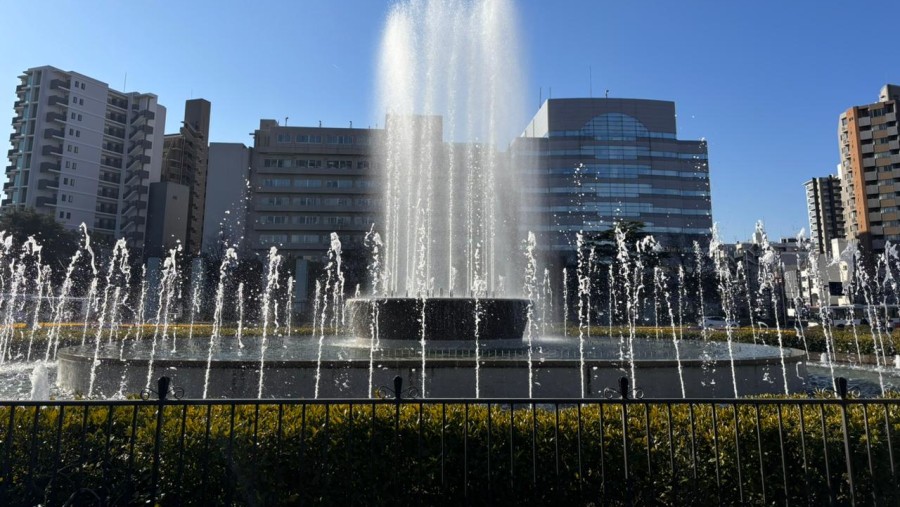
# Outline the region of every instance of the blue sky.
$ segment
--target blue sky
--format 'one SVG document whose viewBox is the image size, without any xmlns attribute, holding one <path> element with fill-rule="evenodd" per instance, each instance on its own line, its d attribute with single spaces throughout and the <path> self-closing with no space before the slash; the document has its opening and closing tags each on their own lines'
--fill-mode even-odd
<svg viewBox="0 0 900 507">
<path fill-rule="evenodd" d="M 518 0 L 519 22 L 530 110 L 523 114 L 529 118 L 538 107 L 538 98 L 588 96 L 592 84 L 594 96 L 646 98 L 676 101 L 680 139 L 708 139 L 714 216 L 726 241 L 750 237 L 756 220 L 764 220 L 771 236 L 793 235 L 807 224 L 803 181 L 833 172 L 838 161 L 837 118 L 848 106 L 875 102 L 880 87 L 887 82 L 900 83 L 900 69 L 895 60 L 896 39 L 879 10 L 864 2 L 811 1 L 703 2 L 564 0 Z M 127 73 L 127 89 L 156 93 L 169 110 L 168 131 L 175 131 L 186 99 L 204 97 L 213 103 L 211 141 L 247 143 L 260 118 L 288 118 L 291 125 L 376 126 L 384 115 L 374 110 L 375 62 L 384 20 L 393 2 L 377 0 L 217 1 L 0 1 L 0 19 L 7 20 L 0 34 L 0 104 L 6 102 L 6 115 L 0 115 L 0 137 L 8 139 L 17 76 L 28 67 L 47 64 L 84 73 L 122 90 Z"/>
</svg>

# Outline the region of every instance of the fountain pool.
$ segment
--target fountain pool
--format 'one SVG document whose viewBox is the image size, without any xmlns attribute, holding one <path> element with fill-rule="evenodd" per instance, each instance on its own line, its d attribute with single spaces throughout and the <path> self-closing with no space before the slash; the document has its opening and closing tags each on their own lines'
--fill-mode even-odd
<svg viewBox="0 0 900 507">
<path fill-rule="evenodd" d="M 318 340 L 310 337 L 285 337 L 270 339 L 266 359 L 264 397 L 313 398 L 317 367 L 321 366 L 320 398 L 369 398 L 370 339 L 330 335 L 325 341 L 320 365 L 317 365 Z M 425 396 L 429 398 L 475 397 L 475 349 L 471 340 L 442 340 L 426 344 Z M 533 340 L 533 397 L 580 398 L 580 356 L 577 342 L 565 337 L 544 337 Z M 527 361 L 528 347 L 522 340 L 488 340 L 480 349 L 480 397 L 528 398 L 529 369 Z M 681 369 L 687 397 L 728 397 L 734 392 L 727 343 L 682 342 L 681 347 Z M 255 398 L 259 381 L 259 347 L 240 348 L 236 342 L 226 340 L 218 349 L 210 373 L 208 398 Z M 150 356 L 147 342 L 138 342 L 122 348 L 117 345 L 100 347 L 94 393 L 104 396 L 137 392 L 145 387 Z M 681 397 L 678 365 L 670 342 L 639 339 L 635 344 L 636 385 L 646 397 Z M 757 344 L 734 344 L 734 372 L 742 395 L 783 392 L 780 349 Z M 177 353 L 163 346 L 155 353 L 153 372 L 171 377 L 188 398 L 201 398 L 207 366 L 207 339 L 179 340 Z M 410 385 L 421 389 L 422 353 L 416 341 L 382 339 L 374 352 L 373 387 L 391 386 L 393 377 L 399 375 Z M 623 359 L 619 341 L 605 338 L 587 339 L 584 350 L 585 388 L 588 397 L 599 397 L 631 368 Z M 86 393 L 95 352 L 93 346 L 76 346 L 59 351 L 57 381 L 62 389 Z M 800 351 L 788 349 L 784 352 L 791 390 L 804 390 L 805 355 Z"/>
</svg>

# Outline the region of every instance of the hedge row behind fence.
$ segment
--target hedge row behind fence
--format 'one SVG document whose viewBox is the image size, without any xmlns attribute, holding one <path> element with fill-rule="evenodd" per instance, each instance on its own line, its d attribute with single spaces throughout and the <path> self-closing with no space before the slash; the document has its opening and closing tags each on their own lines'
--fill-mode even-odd
<svg viewBox="0 0 900 507">
<path fill-rule="evenodd" d="M 173 402 L 160 405 L 150 402 L 89 403 L 65 402 L 43 406 L 20 406 L 0 408 L 0 505 L 113 504 L 157 502 L 163 505 L 294 504 L 358 505 L 431 504 L 663 504 L 673 505 L 802 502 L 809 505 L 850 502 L 853 492 L 858 503 L 900 503 L 893 458 L 900 433 L 900 405 L 895 401 L 780 400 L 769 399 L 714 403 L 607 401 L 578 404 L 441 403 L 419 402 L 245 404 Z M 848 438 L 844 441 L 844 413 Z"/>
</svg>

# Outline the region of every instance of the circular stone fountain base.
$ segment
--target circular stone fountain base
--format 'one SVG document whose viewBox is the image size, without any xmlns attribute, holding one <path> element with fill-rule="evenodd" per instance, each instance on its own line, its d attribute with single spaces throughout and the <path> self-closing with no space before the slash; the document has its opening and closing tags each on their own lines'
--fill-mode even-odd
<svg viewBox="0 0 900 507">
<path fill-rule="evenodd" d="M 263 397 L 312 398 L 315 392 L 317 368 L 320 373 L 318 396 L 322 398 L 368 398 L 370 394 L 370 363 L 373 367 L 371 387 L 392 386 L 396 374 L 421 394 L 423 370 L 425 375 L 425 395 L 429 398 L 473 398 L 476 394 L 475 350 L 471 341 L 446 341 L 427 344 L 424 371 L 419 343 L 401 340 L 383 340 L 371 356 L 369 339 L 325 336 L 321 363 L 317 365 L 318 339 L 294 337 L 271 339 L 265 360 Z M 680 342 L 681 377 L 671 341 L 639 340 L 635 342 L 635 385 L 649 398 L 680 398 L 682 378 L 688 398 L 726 398 L 734 396 L 732 374 L 737 381 L 739 396 L 784 392 L 785 381 L 782 373 L 782 352 L 777 348 L 751 344 L 733 344 L 734 371 L 724 343 Z M 149 360 L 149 343 L 127 344 L 124 351 L 118 346 L 102 346 L 98 355 L 93 395 L 102 396 L 137 393 L 147 386 L 147 381 L 166 374 L 190 398 L 202 398 L 207 368 L 208 340 L 180 340 L 173 354 L 171 342 L 159 344 L 152 366 Z M 544 337 L 533 342 L 533 396 L 537 398 L 581 398 L 582 370 L 586 398 L 602 397 L 605 388 L 615 388 L 621 375 L 633 376 L 628 363 L 621 360 L 618 340 L 599 338 L 586 340 L 584 366 L 580 364 L 577 339 Z M 479 396 L 487 398 L 528 398 L 528 346 L 521 340 L 495 340 L 480 349 Z M 247 341 L 243 349 L 228 338 L 215 348 L 209 374 L 208 398 L 257 398 L 260 364 L 258 343 Z M 95 347 L 79 346 L 60 350 L 58 378 L 59 387 L 78 393 L 88 393 Z M 805 374 L 804 353 L 791 349 L 782 351 L 789 391 L 803 391 Z"/>
<path fill-rule="evenodd" d="M 405 340 L 447 341 L 478 336 L 483 340 L 522 339 L 527 320 L 528 300 L 507 298 L 404 298 L 383 297 L 379 298 L 358 298 L 348 300 L 346 306 L 346 319 L 354 336 L 369 337 L 373 332 L 373 320 L 377 315 L 377 327 L 379 336 Z M 423 314 L 426 325 L 423 333 L 421 326 Z M 479 319 L 476 327 L 476 313 Z"/>
</svg>

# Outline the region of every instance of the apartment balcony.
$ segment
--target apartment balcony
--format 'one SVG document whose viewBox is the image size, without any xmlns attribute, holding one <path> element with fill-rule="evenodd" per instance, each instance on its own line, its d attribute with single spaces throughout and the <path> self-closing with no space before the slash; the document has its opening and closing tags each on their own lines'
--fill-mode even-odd
<svg viewBox="0 0 900 507">
<path fill-rule="evenodd" d="M 50 139 L 55 137 L 60 138 L 64 137 L 65 133 L 63 129 L 54 129 L 48 128 L 44 130 L 44 139 Z"/>
<path fill-rule="evenodd" d="M 14 156 L 17 150 L 13 149 L 9 149 L 11 150 L 8 150 L 8 155 L 6 156 L 10 157 Z"/>
<path fill-rule="evenodd" d="M 123 228 L 133 225 L 139 227 L 146 225 L 147 217 L 140 215 L 132 215 L 124 220 L 122 224 Z"/>
<path fill-rule="evenodd" d="M 55 106 L 68 107 L 69 97 L 65 96 L 52 95 L 48 100 L 48 106 Z"/>
<path fill-rule="evenodd" d="M 148 205 L 146 201 L 136 200 L 126 202 L 123 206 L 122 211 L 122 215 L 126 215 L 133 211 L 138 212 L 146 210 Z"/>
<path fill-rule="evenodd" d="M 19 110 L 23 109 L 26 103 L 25 99 L 21 99 L 14 102 L 14 110 L 18 111 Z"/>
<path fill-rule="evenodd" d="M 127 201 L 127 200 L 139 197 L 139 196 L 147 194 L 148 188 L 143 185 L 135 184 L 127 187 L 123 196 L 123 199 Z"/>
<path fill-rule="evenodd" d="M 153 135 L 154 129 L 152 126 L 144 124 L 139 126 L 134 126 L 129 136 L 129 139 L 135 139 L 139 137 L 143 137 L 145 135 Z"/>
<path fill-rule="evenodd" d="M 27 87 L 27 84 L 23 83 L 16 86 L 15 91 L 16 94 L 24 93 Z"/>
<path fill-rule="evenodd" d="M 14 183 L 13 181 L 8 181 L 3 184 L 3 190 L 5 191 L 12 187 Z"/>
<path fill-rule="evenodd" d="M 8 206 L 12 204 L 12 200 L 11 198 L 7 198 L 0 201 L 0 206 Z"/>
<path fill-rule="evenodd" d="M 141 154 L 129 158 L 126 169 L 130 170 L 134 169 L 151 162 L 151 158 L 147 155 Z"/>
<path fill-rule="evenodd" d="M 61 172 L 61 164 L 58 162 L 42 162 L 39 167 L 39 172 Z"/>
<path fill-rule="evenodd" d="M 56 207 L 56 196 L 50 197 L 44 196 L 40 196 L 36 198 L 35 205 L 37 207 Z"/>
<path fill-rule="evenodd" d="M 58 89 L 62 89 L 68 91 L 71 85 L 70 82 L 71 81 L 59 79 L 53 79 L 50 83 L 50 89 L 54 90 Z"/>
<path fill-rule="evenodd" d="M 155 119 L 155 112 L 147 109 L 142 109 L 132 116 L 131 123 L 134 123 L 142 119 L 150 120 Z"/>
<path fill-rule="evenodd" d="M 128 155 L 143 154 L 143 150 L 148 150 L 152 148 L 152 141 L 145 139 L 138 139 L 130 142 L 129 148 Z"/>
<path fill-rule="evenodd" d="M 58 190 L 58 180 L 40 179 L 38 182 L 38 190 Z"/>
<path fill-rule="evenodd" d="M 42 155 L 47 156 L 55 155 L 56 156 L 62 156 L 62 146 L 46 145 L 48 146 L 43 146 Z"/>
<path fill-rule="evenodd" d="M 126 185 L 132 184 L 141 180 L 149 179 L 149 172 L 145 170 L 141 169 L 139 170 L 135 170 L 127 171 L 125 181 Z"/>
<path fill-rule="evenodd" d="M 54 121 L 62 123 L 66 123 L 66 115 L 61 113 L 53 112 L 49 112 L 46 116 L 46 121 L 50 122 L 54 122 Z"/>
</svg>

